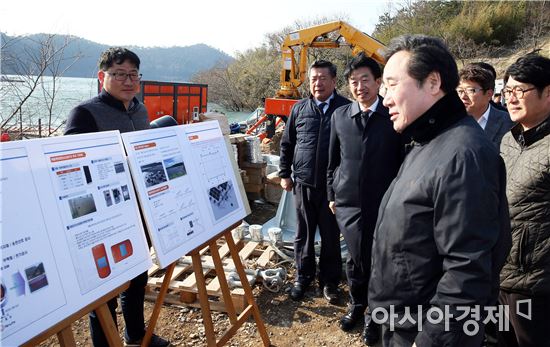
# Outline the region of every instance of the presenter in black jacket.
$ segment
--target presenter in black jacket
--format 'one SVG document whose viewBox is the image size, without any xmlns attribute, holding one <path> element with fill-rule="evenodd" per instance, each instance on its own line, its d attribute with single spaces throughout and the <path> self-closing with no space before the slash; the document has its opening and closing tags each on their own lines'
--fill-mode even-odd
<svg viewBox="0 0 550 347">
<path fill-rule="evenodd" d="M 141 76 L 139 72 L 140 60 L 136 54 L 125 48 L 116 47 L 107 49 L 101 56 L 98 63 L 98 79 L 102 82 L 103 88 L 99 95 L 82 103 L 71 110 L 66 124 L 65 135 L 115 130 L 125 132 L 148 129 L 149 125 L 146 107 L 135 97 L 140 90 L 140 82 Z M 129 288 L 120 295 L 122 310 L 126 326 L 124 337 L 125 346 L 139 346 L 145 333 L 144 312 L 144 305 L 145 287 L 147 283 L 147 271 L 132 280 Z M 92 337 L 92 342 L 95 347 L 109 346 L 98 319 L 94 311 L 89 315 L 90 321 L 90 330 Z M 170 346 L 169 342 L 156 335 L 153 335 L 149 346 L 161 347 Z M 117 322 L 115 311 L 117 306 L 117 300 L 115 298 L 107 302 L 115 323 Z"/>
</svg>

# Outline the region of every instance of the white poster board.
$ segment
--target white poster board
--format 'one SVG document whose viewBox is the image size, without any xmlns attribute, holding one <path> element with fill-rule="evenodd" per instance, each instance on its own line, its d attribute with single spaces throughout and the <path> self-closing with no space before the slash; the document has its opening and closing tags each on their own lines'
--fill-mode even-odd
<svg viewBox="0 0 550 347">
<path fill-rule="evenodd" d="M 1 264 L 1 346 L 20 345 L 150 268 L 151 261 L 136 199 L 118 131 L 107 132 L 3 143 L 0 147 L 0 207 L 1 211 L 0 228 L 2 257 Z"/>
<path fill-rule="evenodd" d="M 217 121 L 200 123 L 140 131 L 122 134 L 132 172 L 148 229 L 159 263 L 162 268 L 167 266 L 245 217 L 247 213 L 230 159 L 230 155 Z"/>
</svg>

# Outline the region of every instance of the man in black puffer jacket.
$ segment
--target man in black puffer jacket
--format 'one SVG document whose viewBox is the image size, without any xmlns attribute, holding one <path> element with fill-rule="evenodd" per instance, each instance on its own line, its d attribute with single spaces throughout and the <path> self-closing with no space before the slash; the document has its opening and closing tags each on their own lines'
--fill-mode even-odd
<svg viewBox="0 0 550 347">
<path fill-rule="evenodd" d="M 512 249 L 500 275 L 501 280 L 499 300 L 502 305 L 509 305 L 511 329 L 499 332 L 499 344 L 503 346 L 550 346 L 548 331 L 550 327 L 550 90 L 550 59 L 532 53 L 519 59 L 507 69 L 505 76 L 505 86 L 503 90 L 512 120 L 518 123 L 513 129 L 504 136 L 501 147 L 502 154 L 507 170 L 507 191 L 512 229 Z"/>
<path fill-rule="evenodd" d="M 337 289 L 341 276 L 341 266 L 340 233 L 333 214 L 329 209 L 326 188 L 326 171 L 328 163 L 328 150 L 330 134 L 331 115 L 335 109 L 351 102 L 335 92 L 336 82 L 336 67 L 328 61 L 315 61 L 309 69 L 309 78 L 311 97 L 300 100 L 293 107 L 280 144 L 280 168 L 281 186 L 288 191 L 293 191 L 297 210 L 297 227 L 294 247 L 297 277 L 290 294 L 292 300 L 300 300 L 309 286 L 315 278 L 316 268 L 314 246 L 315 233 L 318 225 L 322 242 L 319 263 L 319 287 L 322 288 L 324 297 L 331 303 L 337 302 Z"/>
<path fill-rule="evenodd" d="M 382 199 L 373 241 L 371 274 L 368 297 L 373 321 L 381 323 L 384 346 L 434 346 L 479 347 L 483 339 L 485 307 L 497 303 L 499 274 L 511 244 L 509 215 L 506 199 L 506 183 L 505 166 L 496 149 L 473 118 L 469 116 L 455 89 L 459 80 L 456 62 L 441 39 L 419 35 L 398 37 L 389 44 L 383 80 L 387 90 L 383 104 L 388 107 L 393 126 L 406 139 L 408 152 L 398 173 Z"/>
</svg>

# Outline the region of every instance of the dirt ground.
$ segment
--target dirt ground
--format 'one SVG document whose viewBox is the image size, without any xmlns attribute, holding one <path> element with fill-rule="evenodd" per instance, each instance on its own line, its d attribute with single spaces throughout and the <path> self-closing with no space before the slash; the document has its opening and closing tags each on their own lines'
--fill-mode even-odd
<svg viewBox="0 0 550 347">
<path fill-rule="evenodd" d="M 254 285 L 254 294 L 264 323 L 272 345 L 282 347 L 293 346 L 364 346 L 361 341 L 361 333 L 362 327 L 357 327 L 349 333 L 341 331 L 337 324 L 339 319 L 346 311 L 347 295 L 347 287 L 342 280 L 340 287 L 340 302 L 336 305 L 331 305 L 326 302 L 314 287 L 308 290 L 303 301 L 299 302 L 292 301 L 288 295 L 293 280 L 294 270 L 287 262 L 286 267 L 289 274 L 287 281 L 279 293 L 270 292 L 260 284 Z M 177 305 L 164 304 L 155 328 L 155 333 L 171 341 L 173 346 L 205 346 L 206 342 L 202 317 L 200 309 Z M 238 331 L 236 335 L 228 342 L 226 346 L 261 346 L 262 342 L 252 317 Z M 251 224 L 262 224 L 275 215 L 276 207 L 269 204 L 251 202 L 251 208 L 255 212 L 244 220 Z M 91 346 L 86 315 L 73 325 L 73 333 L 78 346 Z M 218 339 L 229 326 L 229 320 L 227 314 L 214 311 L 212 315 Z M 55 346 L 59 345 L 57 338 L 53 337 L 41 344 L 41 346 Z M 146 310 L 145 317 L 150 317 L 154 303 L 146 302 L 145 306 Z M 124 325 L 120 312 L 117 316 L 119 328 Z"/>
</svg>

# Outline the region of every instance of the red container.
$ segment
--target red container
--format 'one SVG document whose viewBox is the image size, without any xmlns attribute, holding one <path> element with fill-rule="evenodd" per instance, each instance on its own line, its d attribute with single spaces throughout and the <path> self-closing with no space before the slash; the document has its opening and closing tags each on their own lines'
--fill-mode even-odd
<svg viewBox="0 0 550 347">
<path fill-rule="evenodd" d="M 198 114 L 207 112 L 208 85 L 202 84 L 172 82 L 142 81 L 141 82 L 141 92 L 136 96 L 147 108 L 150 122 L 165 115 L 169 115 L 175 118 L 178 124 L 187 124 L 198 120 Z M 101 91 L 101 84 L 98 79 L 98 91 Z"/>
</svg>

